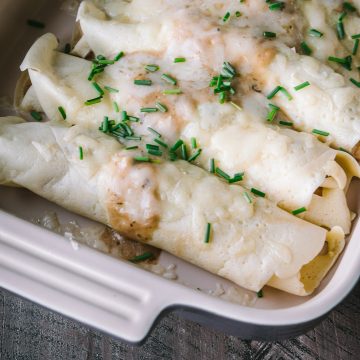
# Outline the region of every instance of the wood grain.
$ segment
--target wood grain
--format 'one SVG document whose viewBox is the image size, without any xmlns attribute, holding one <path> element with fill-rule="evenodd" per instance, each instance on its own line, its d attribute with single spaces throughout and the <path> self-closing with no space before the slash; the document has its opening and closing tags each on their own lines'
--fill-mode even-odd
<svg viewBox="0 0 360 360">
<path fill-rule="evenodd" d="M 141 346 L 131 345 L 78 323 L 23 299 L 5 290 L 0 289 L 0 360 L 67 360 L 74 359 L 79 360 L 152 359 L 181 359 L 185 360 L 202 359 L 206 360 L 235 359 L 271 360 L 290 359 L 316 359 L 333 360 L 360 359 L 360 282 L 348 297 L 319 325 L 315 329 L 300 337 L 280 342 L 245 341 L 233 336 L 229 336 L 171 314 L 163 318 L 153 331 L 145 343 Z"/>
</svg>

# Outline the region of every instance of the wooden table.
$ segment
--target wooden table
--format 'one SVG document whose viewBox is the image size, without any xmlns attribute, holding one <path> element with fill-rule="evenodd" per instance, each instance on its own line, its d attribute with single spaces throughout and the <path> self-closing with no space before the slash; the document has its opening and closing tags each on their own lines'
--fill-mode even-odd
<svg viewBox="0 0 360 360">
<path fill-rule="evenodd" d="M 360 282 L 352 293 L 331 313 L 329 317 L 313 330 L 303 336 L 285 341 L 271 343 L 255 341 L 247 341 L 212 330 L 187 320 L 182 319 L 173 314 L 164 317 L 153 331 L 145 343 L 141 346 L 131 345 L 59 315 L 4 290 L 0 289 L 0 360 L 38 360 L 126 359 L 197 359 L 215 360 L 228 359 L 322 359 L 327 360 L 360 359 Z"/>
</svg>

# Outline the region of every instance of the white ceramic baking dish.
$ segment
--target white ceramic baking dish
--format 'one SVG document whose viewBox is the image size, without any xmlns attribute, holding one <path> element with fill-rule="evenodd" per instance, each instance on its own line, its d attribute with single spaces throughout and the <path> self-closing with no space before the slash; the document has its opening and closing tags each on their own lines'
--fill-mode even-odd
<svg viewBox="0 0 360 360">
<path fill-rule="evenodd" d="M 164 265 L 176 263 L 179 281 L 170 281 L 142 269 L 130 263 L 116 259 L 82 245 L 76 250 L 67 239 L 31 223 L 30 219 L 42 215 L 49 210 L 56 211 L 62 220 L 76 219 L 80 224 L 88 224 L 87 220 L 69 213 L 23 189 L 0 187 L 0 258 L 0 286 L 79 321 L 131 342 L 141 342 L 158 319 L 165 311 L 178 311 L 181 315 L 241 337 L 255 339 L 279 339 L 299 335 L 314 326 L 351 291 L 360 276 L 360 228 L 355 221 L 352 233 L 348 238 L 346 249 L 334 268 L 313 296 L 302 298 L 265 287 L 265 296 L 250 307 L 233 303 L 205 293 L 198 290 L 215 289 L 217 282 L 226 288 L 230 286 L 229 282 L 164 253 L 160 257 L 160 263 Z M 0 96 L 7 95 L 11 97 L 19 73 L 18 66 L 31 43 L 45 31 L 51 31 L 58 35 L 63 44 L 68 40 L 72 31 L 74 20 L 68 13 L 60 10 L 62 1 L 31 0 L 2 0 L 0 6 L 0 43 L 3 50 L 0 59 L 2 78 L 0 85 Z M 358 213 L 360 209 L 360 181 L 354 181 L 349 192 L 350 209 Z M 25 25 L 28 17 L 43 20 L 47 25 L 45 30 L 29 28 Z M 249 292 L 239 290 L 239 296 L 249 296 Z M 1 109 L 3 115 L 8 113 L 9 109 Z"/>
</svg>

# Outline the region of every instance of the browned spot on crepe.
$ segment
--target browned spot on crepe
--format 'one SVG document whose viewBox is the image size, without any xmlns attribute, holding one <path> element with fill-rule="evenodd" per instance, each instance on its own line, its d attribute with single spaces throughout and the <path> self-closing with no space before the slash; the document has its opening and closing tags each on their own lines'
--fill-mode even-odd
<svg viewBox="0 0 360 360">
<path fill-rule="evenodd" d="M 108 190 L 107 207 L 110 226 L 121 234 L 131 239 L 138 240 L 142 242 L 146 242 L 150 240 L 154 231 L 158 227 L 159 215 L 156 210 L 158 201 L 156 177 L 156 172 L 154 164 L 146 163 L 134 163 L 133 159 L 126 155 L 119 153 L 113 159 L 110 170 L 110 182 L 111 186 Z M 150 200 L 149 209 L 143 209 L 138 202 L 146 198 Z M 140 170 L 145 168 L 146 177 Z M 134 208 L 138 210 L 134 214 Z M 130 196 L 135 193 L 137 196 Z M 138 180 L 134 181 L 135 177 Z"/>
</svg>

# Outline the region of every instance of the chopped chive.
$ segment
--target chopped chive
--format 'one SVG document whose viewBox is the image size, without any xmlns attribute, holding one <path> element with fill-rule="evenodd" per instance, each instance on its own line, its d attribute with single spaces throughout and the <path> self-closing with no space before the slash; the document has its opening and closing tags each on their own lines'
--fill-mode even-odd
<svg viewBox="0 0 360 360">
<path fill-rule="evenodd" d="M 86 103 L 83 103 L 87 106 L 93 105 L 101 102 L 103 98 L 102 96 L 98 96 L 100 97 L 95 97 L 97 98 L 90 99 L 84 102 Z"/>
<path fill-rule="evenodd" d="M 118 53 L 114 58 L 115 63 L 117 61 L 118 61 L 124 56 L 124 52 L 122 51 Z"/>
<path fill-rule="evenodd" d="M 353 39 L 360 39 L 360 34 L 355 34 L 350 37 Z"/>
<path fill-rule="evenodd" d="M 141 120 L 139 118 L 134 116 L 129 116 L 128 114 L 127 119 L 129 121 L 134 122 L 138 122 Z"/>
<path fill-rule="evenodd" d="M 103 59 L 101 59 L 97 61 L 99 63 L 97 64 L 106 65 L 111 65 L 115 63 L 115 61 L 113 60 Z"/>
<path fill-rule="evenodd" d="M 104 86 L 104 89 L 111 93 L 117 93 L 120 91 L 117 89 L 113 88 L 109 86 Z"/>
<path fill-rule="evenodd" d="M 142 137 L 140 136 L 126 136 L 127 141 L 128 140 L 141 141 L 142 139 Z"/>
<path fill-rule="evenodd" d="M 175 152 L 179 147 L 181 147 L 184 142 L 182 141 L 184 140 L 179 139 L 170 149 L 171 152 Z"/>
<path fill-rule="evenodd" d="M 146 252 L 140 255 L 132 257 L 134 258 L 129 259 L 129 261 L 135 263 L 148 260 L 153 258 L 154 256 L 154 254 L 150 252 Z"/>
<path fill-rule="evenodd" d="M 179 57 L 174 59 L 174 63 L 181 63 L 186 62 L 186 59 L 183 57 Z"/>
<path fill-rule="evenodd" d="M 162 135 L 152 128 L 151 127 L 147 127 L 147 129 L 155 135 L 160 138 L 162 137 Z"/>
<path fill-rule="evenodd" d="M 104 116 L 104 119 L 102 123 L 102 127 L 101 128 L 104 133 L 108 132 L 109 128 L 109 118 L 106 116 Z"/>
<path fill-rule="evenodd" d="M 150 86 L 152 85 L 152 80 L 148 79 L 136 79 L 138 80 L 134 80 L 134 83 L 135 85 Z"/>
<path fill-rule="evenodd" d="M 230 17 L 230 12 L 226 12 L 226 13 L 223 18 L 223 22 L 226 22 Z"/>
<path fill-rule="evenodd" d="M 336 25 L 337 34 L 339 39 L 341 40 L 345 38 L 345 33 L 344 26 L 342 21 L 338 21 Z"/>
<path fill-rule="evenodd" d="M 100 54 L 96 56 L 97 61 L 98 60 L 103 60 L 107 58 L 103 55 L 101 54 Z"/>
<path fill-rule="evenodd" d="M 268 31 L 264 31 L 263 33 L 263 37 L 266 38 L 274 38 L 276 37 L 276 33 Z"/>
<path fill-rule="evenodd" d="M 215 171 L 215 159 L 211 158 L 210 161 L 210 170 L 209 168 L 210 173 L 213 173 L 214 175 Z"/>
<path fill-rule="evenodd" d="M 289 92 L 283 87 L 281 87 L 280 90 L 287 98 L 289 101 L 293 99 L 293 98 Z"/>
<path fill-rule="evenodd" d="M 328 136 L 331 134 L 328 132 L 316 129 L 314 129 L 313 128 L 312 133 L 315 134 L 327 137 Z"/>
<path fill-rule="evenodd" d="M 234 77 L 236 75 L 236 71 L 232 65 L 228 62 L 224 62 L 223 65 L 223 70 L 226 70 L 227 72 L 230 76 L 230 77 Z"/>
<path fill-rule="evenodd" d="M 284 8 L 285 4 L 284 2 L 275 2 L 271 4 L 269 4 L 269 10 L 273 11 L 278 10 L 282 10 Z"/>
<path fill-rule="evenodd" d="M 173 85 L 176 85 L 177 84 L 177 80 L 170 76 L 171 75 L 166 74 L 162 74 L 161 77 L 163 80 Z"/>
<path fill-rule="evenodd" d="M 150 144 L 146 144 L 146 149 L 155 150 L 160 150 L 159 146 L 157 145 Z"/>
<path fill-rule="evenodd" d="M 280 126 L 281 125 L 288 126 L 293 126 L 293 123 L 291 122 L 283 121 L 279 121 Z"/>
<path fill-rule="evenodd" d="M 124 121 L 128 120 L 128 116 L 126 111 L 124 109 L 121 113 L 121 120 Z"/>
<path fill-rule="evenodd" d="M 359 88 L 360 88 L 360 82 L 355 80 L 356 79 L 350 78 L 350 80 L 353 84 Z"/>
<path fill-rule="evenodd" d="M 104 91 L 102 89 L 99 85 L 98 83 L 94 82 L 92 82 L 92 84 L 95 89 L 99 94 L 100 96 L 104 95 Z"/>
<path fill-rule="evenodd" d="M 304 55 L 310 55 L 312 54 L 312 50 L 304 40 L 303 42 L 301 42 L 300 46 Z"/>
<path fill-rule="evenodd" d="M 60 113 L 63 119 L 66 120 L 67 117 L 65 109 L 61 106 L 60 107 L 59 105 L 58 110 Z"/>
<path fill-rule="evenodd" d="M 165 95 L 175 95 L 182 94 L 182 90 L 180 89 L 167 89 L 169 90 L 164 90 L 163 93 Z"/>
<path fill-rule="evenodd" d="M 231 101 L 230 100 L 230 104 L 238 110 L 242 111 L 242 108 L 240 106 L 235 103 Z"/>
<path fill-rule="evenodd" d="M 174 161 L 177 160 L 177 156 L 176 153 L 170 151 L 169 153 L 169 157 L 170 161 Z"/>
<path fill-rule="evenodd" d="M 114 111 L 118 113 L 120 110 L 119 111 L 119 107 L 117 103 L 117 102 L 114 101 L 113 103 Z"/>
<path fill-rule="evenodd" d="M 342 22 L 343 20 L 347 15 L 347 14 L 344 10 L 340 15 L 338 19 L 338 22 Z"/>
<path fill-rule="evenodd" d="M 330 56 L 328 57 L 328 61 L 335 62 L 340 64 L 344 67 L 349 70 L 351 70 L 351 66 L 352 60 L 351 56 L 349 57 L 341 58 Z"/>
<path fill-rule="evenodd" d="M 307 82 L 304 82 L 294 87 L 294 90 L 297 91 L 298 91 L 310 85 L 309 81 L 305 81 Z"/>
<path fill-rule="evenodd" d="M 202 151 L 202 149 L 198 149 L 195 153 L 188 158 L 188 161 L 191 162 L 195 160 L 199 155 L 200 157 L 200 155 Z"/>
<path fill-rule="evenodd" d="M 34 120 L 35 119 L 36 121 L 40 121 L 42 120 L 42 116 L 41 113 L 38 112 L 34 110 L 35 111 L 31 111 L 30 114 Z"/>
<path fill-rule="evenodd" d="M 207 223 L 205 232 L 204 243 L 208 243 L 210 242 L 211 232 L 211 223 Z"/>
<path fill-rule="evenodd" d="M 144 107 L 146 108 L 142 108 L 139 110 L 143 113 L 150 113 L 157 112 L 158 110 L 158 108 L 154 107 Z"/>
<path fill-rule="evenodd" d="M 160 112 L 164 113 L 168 111 L 168 108 L 163 104 L 159 102 L 155 102 L 157 103 L 155 104 L 157 108 Z"/>
<path fill-rule="evenodd" d="M 69 54 L 71 50 L 71 45 L 68 43 L 66 43 L 64 47 L 64 52 L 65 54 Z"/>
<path fill-rule="evenodd" d="M 128 146 L 130 147 L 126 147 L 125 150 L 133 150 L 138 149 L 138 146 Z"/>
<path fill-rule="evenodd" d="M 120 124 L 122 128 L 126 131 L 128 137 L 129 136 L 133 136 L 134 134 L 134 132 L 129 125 L 125 123 L 122 123 Z"/>
<path fill-rule="evenodd" d="M 302 207 L 300 208 L 292 211 L 293 216 L 294 215 L 297 215 L 306 211 L 308 210 L 304 207 Z"/>
<path fill-rule="evenodd" d="M 27 25 L 37 28 L 41 29 L 45 28 L 45 24 L 43 22 L 36 20 L 32 19 L 28 19 L 27 21 Z"/>
<path fill-rule="evenodd" d="M 256 294 L 258 298 L 262 298 L 263 296 L 263 291 L 261 288 L 261 290 L 256 293 Z"/>
<path fill-rule="evenodd" d="M 181 155 L 183 160 L 187 160 L 188 159 L 187 148 L 186 144 L 183 143 L 181 146 Z"/>
<path fill-rule="evenodd" d="M 151 162 L 151 159 L 149 157 L 141 156 L 136 156 L 138 157 L 134 157 L 133 159 L 138 162 Z"/>
<path fill-rule="evenodd" d="M 150 72 L 154 72 L 158 71 L 160 67 L 158 65 L 154 64 L 149 64 L 145 66 L 145 70 L 149 71 Z"/>
<path fill-rule="evenodd" d="M 196 149 L 197 147 L 197 143 L 196 138 L 192 137 L 191 138 L 191 145 L 193 149 Z"/>
<path fill-rule="evenodd" d="M 228 181 L 232 178 L 225 172 L 218 167 L 216 167 L 215 172 L 217 174 L 221 177 L 227 180 Z"/>
<path fill-rule="evenodd" d="M 243 175 L 242 177 L 239 173 L 238 175 L 236 175 L 232 178 L 228 180 L 230 184 L 238 182 L 243 180 Z"/>
<path fill-rule="evenodd" d="M 219 93 L 219 103 L 223 104 L 223 102 L 224 104 L 226 99 L 226 95 L 225 91 L 223 91 Z"/>
<path fill-rule="evenodd" d="M 235 14 L 236 17 L 240 17 L 241 16 L 241 12 L 240 11 L 236 11 Z"/>
<path fill-rule="evenodd" d="M 268 113 L 266 119 L 267 121 L 272 122 L 275 118 L 278 112 L 279 108 L 277 107 L 271 107 L 271 109 Z M 271 105 L 273 104 L 268 104 Z"/>
<path fill-rule="evenodd" d="M 359 44 L 360 39 L 359 41 L 359 39 L 355 39 L 354 45 L 352 51 L 352 55 L 356 55 L 358 50 Z"/>
<path fill-rule="evenodd" d="M 278 86 L 267 96 L 267 100 L 268 98 L 269 100 L 273 98 L 281 89 L 281 88 L 282 87 Z"/>
<path fill-rule="evenodd" d="M 309 31 L 309 35 L 313 37 L 322 37 L 323 35 L 323 33 L 315 29 L 310 29 Z"/>
<path fill-rule="evenodd" d="M 246 192 L 244 192 L 243 195 L 247 202 L 250 204 L 252 203 L 252 199 L 250 195 Z"/>
<path fill-rule="evenodd" d="M 83 153 L 83 149 L 81 145 L 79 148 L 79 156 L 80 160 L 83 160 L 84 156 Z"/>
<path fill-rule="evenodd" d="M 164 148 L 168 148 L 168 145 L 159 139 L 157 138 L 155 138 L 154 141 L 155 142 L 164 147 Z"/>
<path fill-rule="evenodd" d="M 250 191 L 254 194 L 261 197 L 265 197 L 266 195 L 265 193 L 261 191 L 256 189 L 257 188 L 251 188 L 251 189 Z"/>
<path fill-rule="evenodd" d="M 158 156 L 162 156 L 163 152 L 159 150 L 152 149 L 148 149 L 147 152 L 151 155 Z"/>
<path fill-rule="evenodd" d="M 344 2 L 343 5 L 343 7 L 344 9 L 349 11 L 352 12 L 356 11 L 356 9 L 352 4 L 348 2 Z"/>
</svg>

